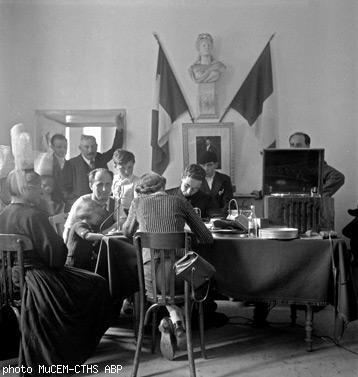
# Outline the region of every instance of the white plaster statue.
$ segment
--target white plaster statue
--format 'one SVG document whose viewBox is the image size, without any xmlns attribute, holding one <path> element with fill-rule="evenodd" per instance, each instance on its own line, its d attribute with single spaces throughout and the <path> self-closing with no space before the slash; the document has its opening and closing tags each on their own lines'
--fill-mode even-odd
<svg viewBox="0 0 358 377">
<path fill-rule="evenodd" d="M 211 35 L 207 33 L 200 33 L 196 41 L 196 47 L 199 53 L 198 60 L 190 67 L 189 72 L 192 79 L 197 83 L 212 83 L 217 81 L 220 77 L 222 72 L 225 71 L 226 67 L 222 62 L 214 60 L 212 55 L 213 43 L 213 39 Z"/>
</svg>

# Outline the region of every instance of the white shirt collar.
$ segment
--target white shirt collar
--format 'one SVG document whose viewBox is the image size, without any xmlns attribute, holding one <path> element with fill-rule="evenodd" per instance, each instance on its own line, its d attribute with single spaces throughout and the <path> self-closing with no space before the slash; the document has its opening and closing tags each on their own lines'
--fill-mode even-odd
<svg viewBox="0 0 358 377">
<path fill-rule="evenodd" d="M 210 189 L 212 188 L 213 178 L 214 177 L 207 177 L 205 178 Z"/>
<path fill-rule="evenodd" d="M 57 160 L 59 164 L 61 169 L 63 169 L 65 163 L 65 159 L 63 156 L 63 158 L 58 156 L 55 154 L 53 154 L 54 156 Z"/>
<path fill-rule="evenodd" d="M 81 156 L 86 163 L 90 166 L 91 166 L 91 160 L 88 159 L 81 154 Z"/>
<path fill-rule="evenodd" d="M 122 183 L 132 183 L 135 177 L 135 176 L 133 173 L 130 177 L 126 178 L 120 178 L 122 177 L 118 176 L 118 182 L 120 183 L 124 182 Z"/>
<path fill-rule="evenodd" d="M 106 209 L 108 209 L 110 205 L 110 197 L 108 198 L 106 202 L 99 202 L 99 201 L 95 199 L 93 194 L 91 194 L 91 199 L 95 202 L 99 204 L 101 206 L 106 207 Z"/>
<path fill-rule="evenodd" d="M 205 177 L 205 178 L 210 189 L 212 188 L 213 180 L 215 175 L 215 171 L 212 177 Z"/>
</svg>

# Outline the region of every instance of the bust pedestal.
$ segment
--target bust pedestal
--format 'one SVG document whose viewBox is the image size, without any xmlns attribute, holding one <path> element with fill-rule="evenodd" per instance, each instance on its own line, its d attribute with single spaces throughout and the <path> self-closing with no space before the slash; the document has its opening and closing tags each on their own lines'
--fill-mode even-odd
<svg viewBox="0 0 358 377">
<path fill-rule="evenodd" d="M 204 119 L 217 118 L 218 116 L 217 112 L 216 89 L 215 82 L 211 83 L 198 83 L 198 95 L 197 99 L 198 103 L 198 111 L 199 115 L 198 119 Z"/>
</svg>

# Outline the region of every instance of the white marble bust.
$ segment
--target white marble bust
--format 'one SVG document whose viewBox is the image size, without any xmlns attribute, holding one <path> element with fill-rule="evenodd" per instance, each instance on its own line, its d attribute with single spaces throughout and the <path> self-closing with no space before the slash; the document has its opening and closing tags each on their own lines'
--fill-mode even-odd
<svg viewBox="0 0 358 377">
<path fill-rule="evenodd" d="M 199 53 L 198 60 L 190 67 L 189 72 L 192 79 L 197 83 L 211 83 L 216 82 L 220 78 L 221 74 L 225 71 L 226 67 L 223 63 L 214 59 L 212 55 L 213 43 L 213 39 L 211 35 L 207 33 L 200 33 L 196 41 L 196 47 Z"/>
</svg>

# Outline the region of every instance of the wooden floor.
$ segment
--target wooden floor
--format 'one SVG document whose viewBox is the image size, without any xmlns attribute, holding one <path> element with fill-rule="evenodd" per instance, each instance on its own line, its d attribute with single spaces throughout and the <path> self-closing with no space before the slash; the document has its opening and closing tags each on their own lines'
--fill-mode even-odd
<svg viewBox="0 0 358 377">
<path fill-rule="evenodd" d="M 252 309 L 237 302 L 220 301 L 218 310 L 227 314 L 231 321 L 223 327 L 206 330 L 206 339 L 208 359 L 202 360 L 199 347 L 195 349 L 197 377 L 261 377 L 339 377 L 358 377 L 358 320 L 349 325 L 339 347 L 332 342 L 333 308 L 329 306 L 315 315 L 314 326 L 315 330 L 313 352 L 307 352 L 304 340 L 304 312 L 298 312 L 297 326 L 291 327 L 289 321 L 290 310 L 288 306 L 276 306 L 269 315 L 270 327 L 263 329 L 251 328 Z M 122 319 L 119 325 L 110 328 L 102 339 L 93 357 L 89 359 L 78 376 L 94 376 L 103 377 L 111 375 L 130 376 L 135 346 L 135 341 L 129 320 Z M 189 376 L 187 358 L 184 353 L 177 355 L 174 361 L 167 361 L 161 357 L 158 350 L 154 355 L 149 352 L 149 339 L 146 339 L 143 350 L 138 376 L 155 377 L 182 377 Z M 1 363 L 0 375 L 3 375 L 3 367 L 11 363 L 16 366 L 16 359 Z M 198 334 L 195 332 L 194 344 L 198 346 Z M 16 376 L 11 373 L 6 376 Z"/>
</svg>

